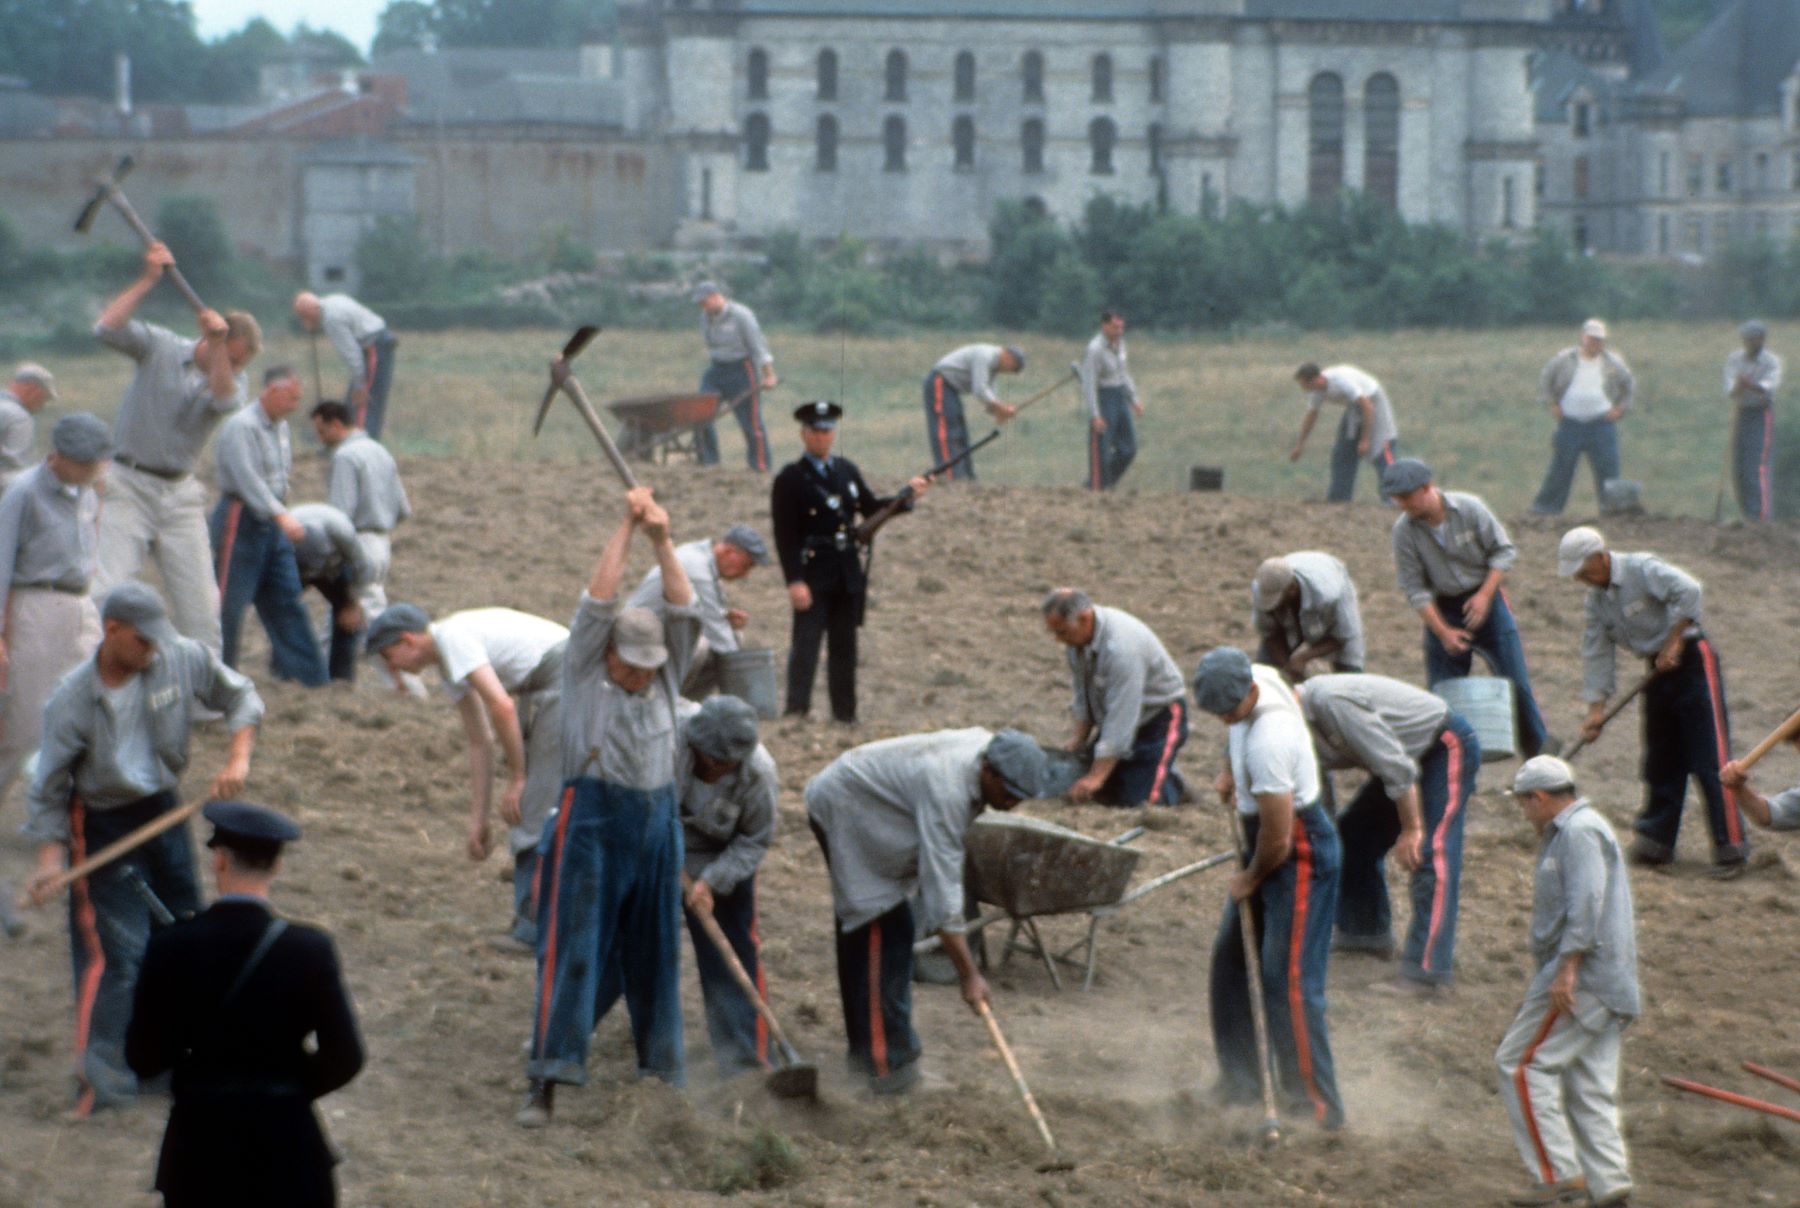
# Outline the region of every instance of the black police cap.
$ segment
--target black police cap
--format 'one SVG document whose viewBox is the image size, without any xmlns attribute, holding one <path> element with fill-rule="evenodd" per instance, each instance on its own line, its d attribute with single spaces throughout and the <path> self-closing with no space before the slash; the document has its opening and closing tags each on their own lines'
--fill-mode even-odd
<svg viewBox="0 0 1800 1208">
<path fill-rule="evenodd" d="M 794 418 L 805 426 L 828 430 L 834 428 L 845 412 L 838 403 L 828 400 L 816 400 L 804 403 L 795 409 Z"/>
<path fill-rule="evenodd" d="M 208 847 L 223 846 L 252 853 L 278 851 L 281 845 L 299 839 L 302 831 L 295 823 L 283 815 L 265 807 L 245 802 L 226 800 L 206 803 L 202 812 L 205 819 L 213 825 L 214 833 L 208 841 Z"/>
</svg>

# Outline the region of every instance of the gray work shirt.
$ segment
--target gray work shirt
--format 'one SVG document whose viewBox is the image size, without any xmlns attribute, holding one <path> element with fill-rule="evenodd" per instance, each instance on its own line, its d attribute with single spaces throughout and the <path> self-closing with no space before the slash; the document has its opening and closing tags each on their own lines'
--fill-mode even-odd
<svg viewBox="0 0 1800 1208">
<path fill-rule="evenodd" d="M 716 363 L 740 363 L 748 359 L 760 366 L 772 364 L 774 359 L 754 313 L 749 307 L 734 301 L 728 301 L 717 316 L 701 313 L 701 330 L 709 358 Z"/>
<path fill-rule="evenodd" d="M 354 430 L 331 450 L 326 500 L 347 516 L 358 531 L 389 532 L 413 513 L 394 459 L 385 447 L 361 430 Z"/>
<path fill-rule="evenodd" d="M 1394 523 L 1392 538 L 1398 586 L 1412 608 L 1421 609 L 1436 597 L 1460 595 L 1478 589 L 1492 570 L 1508 571 L 1516 561 L 1517 551 L 1505 528 L 1481 498 L 1464 492 L 1442 491 L 1446 513 L 1444 521 L 1436 527 L 1403 515 Z"/>
<path fill-rule="evenodd" d="M 1094 635 L 1085 647 L 1068 647 L 1065 654 L 1073 675 L 1072 713 L 1077 722 L 1086 722 L 1100 733 L 1093 753 L 1095 759 L 1124 758 L 1131 754 L 1137 730 L 1169 704 L 1184 697 L 1185 688 L 1180 670 L 1159 639 L 1141 620 L 1117 608 L 1094 606 Z"/>
<path fill-rule="evenodd" d="M 1581 357 L 1579 345 L 1565 348 L 1548 361 L 1540 376 L 1540 402 L 1545 406 L 1560 405 L 1569 387 L 1574 381 Z M 1635 385 L 1634 378 L 1624 359 L 1607 347 L 1601 351 L 1603 392 L 1614 407 L 1629 410 L 1633 402 Z"/>
<path fill-rule="evenodd" d="M 1361 435 L 1362 411 L 1356 400 L 1366 397 L 1370 399 L 1373 410 L 1370 440 L 1371 457 L 1380 452 L 1397 437 L 1397 426 L 1391 405 L 1379 381 L 1361 369 L 1347 364 L 1326 368 L 1322 372 L 1325 382 L 1324 387 L 1308 394 L 1308 410 L 1316 413 L 1326 402 L 1346 407 L 1348 418 L 1343 431 L 1348 438 L 1356 439 Z"/>
<path fill-rule="evenodd" d="M 1567 806 L 1546 826 L 1536 860 L 1530 946 L 1537 967 L 1528 996 L 1547 995 L 1564 955 L 1583 953 L 1577 979 L 1577 1022 L 1595 1031 L 1606 1020 L 1591 1017 L 1594 1000 L 1609 1013 L 1630 1019 L 1641 1013 L 1633 908 L 1624 858 L 1611 826 L 1584 797 Z"/>
<path fill-rule="evenodd" d="M 1800 830 L 1800 785 L 1780 792 L 1768 800 L 1771 815 L 1770 828 L 1774 830 Z"/>
<path fill-rule="evenodd" d="M 375 570 L 350 521 L 340 510 L 328 504 L 314 503 L 294 507 L 289 513 L 305 528 L 304 538 L 294 547 L 300 578 L 303 584 L 327 583 L 336 579 L 343 570 L 349 569 L 351 587 L 362 587 L 373 581 Z"/>
<path fill-rule="evenodd" d="M 676 703 L 700 632 L 694 607 L 663 603 L 659 611 L 669 655 L 650 685 L 640 693 L 627 693 L 608 675 L 605 658 L 620 605 L 616 600 L 597 601 L 584 591 L 572 620 L 563 670 L 562 705 L 562 753 L 564 782 L 588 776 L 625 788 L 647 791 L 673 784 L 676 748 Z"/>
<path fill-rule="evenodd" d="M 1728 355 L 1724 368 L 1724 391 L 1727 396 L 1732 397 L 1740 408 L 1759 409 L 1771 405 L 1783 375 L 1782 360 L 1764 347 L 1754 359 L 1748 357 L 1743 349 L 1739 348 Z M 1738 382 L 1739 375 L 1748 375 L 1755 387 L 1739 391 Z"/>
<path fill-rule="evenodd" d="M 1652 554 L 1609 552 L 1611 581 L 1606 588 L 1588 587 L 1585 599 L 1585 626 L 1582 642 L 1584 701 L 1593 702 L 1609 699 L 1616 687 L 1615 645 L 1649 658 L 1657 654 L 1675 626 L 1692 620 L 1691 633 L 1700 637 L 1703 586 L 1692 576 Z"/>
<path fill-rule="evenodd" d="M 766 747 L 759 743 L 747 759 L 712 785 L 704 783 L 694 775 L 695 755 L 685 740 L 677 746 L 675 780 L 683 829 L 686 873 L 695 880 L 704 880 L 717 895 L 730 894 L 754 876 L 772 843 L 776 829 L 779 780 L 776 765 Z M 679 702 L 679 720 L 683 730 L 702 706 L 686 699 Z"/>
<path fill-rule="evenodd" d="M 933 368 L 959 394 L 971 396 L 985 403 L 999 401 L 991 382 L 1005 348 L 998 345 L 978 343 L 964 346 L 946 355 Z"/>
<path fill-rule="evenodd" d="M 1098 393 L 1100 389 L 1122 389 L 1133 404 L 1138 401 L 1137 389 L 1129 371 L 1127 348 L 1123 337 L 1114 345 L 1108 341 L 1104 333 L 1097 333 L 1088 344 L 1081 363 L 1080 379 L 1087 416 L 1090 420 L 1098 415 Z"/>
<path fill-rule="evenodd" d="M 904 736 L 861 745 L 838 757 L 808 783 L 804 795 L 809 820 L 825 834 L 836 919 L 841 932 L 856 931 L 918 893 L 916 928 L 920 933 L 963 932 L 965 835 L 981 811 L 980 768 L 992 734 L 981 727 Z"/>
<path fill-rule="evenodd" d="M 36 771 L 28 791 L 25 833 L 42 842 L 68 842 L 70 793 L 78 794 L 87 810 L 102 811 L 119 807 L 156 793 L 175 789 L 189 759 L 189 738 L 197 705 L 223 713 L 227 732 L 234 733 L 261 720 L 265 706 L 249 679 L 222 664 L 218 656 L 192 640 L 179 637 L 158 647 L 147 668 L 141 672 L 143 705 L 131 734 L 123 731 L 109 703 L 93 657 L 64 676 L 45 707 L 43 735 Z M 151 776 L 131 769 L 130 748 L 142 748 L 145 729 L 154 758 Z"/>
<path fill-rule="evenodd" d="M 338 293 L 320 297 L 320 331 L 349 369 L 351 389 L 367 386 L 368 365 L 364 349 L 386 330 L 386 323 L 380 316 L 346 294 Z"/>
<path fill-rule="evenodd" d="M 1325 766 L 1332 769 L 1361 768 L 1377 778 L 1391 800 L 1396 800 L 1418 782 L 1418 762 L 1434 744 L 1451 714 L 1447 703 L 1431 693 L 1389 677 L 1366 674 L 1330 674 L 1310 678 L 1295 688 Z"/>
<path fill-rule="evenodd" d="M 1280 601 L 1263 601 L 1254 583 L 1251 588 L 1253 620 L 1257 633 L 1266 638 L 1281 630 L 1291 652 L 1303 645 L 1336 638 L 1342 646 L 1332 659 L 1340 665 L 1360 667 L 1366 662 L 1365 640 L 1355 586 L 1344 563 L 1330 554 L 1316 551 L 1302 551 L 1285 555 L 1301 592 L 1296 615 L 1278 616 L 1272 609 Z"/>
<path fill-rule="evenodd" d="M 0 389 L 0 491 L 30 467 L 34 460 L 35 417 L 10 390 Z"/>
<path fill-rule="evenodd" d="M 25 587 L 52 588 L 78 594 L 87 591 L 97 570 L 97 534 L 100 500 L 93 486 L 73 487 L 60 481 L 46 464 L 42 463 L 21 475 L 0 496 L 0 617 L 6 617 L 12 588 Z"/>
<path fill-rule="evenodd" d="M 677 557 L 686 572 L 694 591 L 693 606 L 697 612 L 703 636 L 712 652 L 729 652 L 738 650 L 737 636 L 726 615 L 729 606 L 718 571 L 711 538 L 681 544 L 676 550 Z M 661 567 L 653 567 L 630 596 L 628 605 L 660 610 L 663 604 L 663 581 Z"/>
<path fill-rule="evenodd" d="M 234 414 L 220 427 L 215 456 L 220 493 L 238 498 L 255 515 L 267 521 L 285 510 L 292 459 L 287 419 L 271 420 L 259 399 Z"/>
<path fill-rule="evenodd" d="M 118 330 L 97 326 L 93 332 L 102 343 L 136 360 L 138 367 L 126 389 L 115 420 L 113 435 L 115 455 L 151 469 L 172 473 L 191 473 L 214 427 L 225 416 L 243 407 L 248 397 L 247 380 L 242 371 L 234 376 L 234 392 L 223 398 L 214 398 L 207 374 L 192 362 L 197 340 L 181 337 L 166 329 L 134 319 Z"/>
</svg>

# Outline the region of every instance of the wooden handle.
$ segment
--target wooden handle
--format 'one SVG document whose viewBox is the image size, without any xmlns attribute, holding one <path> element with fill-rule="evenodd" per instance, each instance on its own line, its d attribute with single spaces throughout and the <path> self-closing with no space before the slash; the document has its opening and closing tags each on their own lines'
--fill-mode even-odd
<svg viewBox="0 0 1800 1208">
<path fill-rule="evenodd" d="M 206 803 L 205 799 L 199 799 L 159 816 L 86 858 L 60 874 L 35 894 L 23 891 L 19 898 L 19 906 L 41 906 L 53 896 L 83 877 L 129 853 L 151 839 L 184 822 L 200 810 Z"/>
<path fill-rule="evenodd" d="M 1250 910 L 1245 903 L 1239 902 L 1237 910 L 1248 984 L 1260 1088 L 1264 1111 L 1263 1133 L 1266 1139 L 1273 1140 L 1279 1136 L 1280 1126 L 1269 1062 L 1270 1050 L 1261 968 L 1261 955 Z M 1247 866 L 1251 857 L 1241 817 L 1234 803 L 1227 803 L 1231 817 L 1234 842 L 1242 862 Z"/>
<path fill-rule="evenodd" d="M 1800 1081 L 1754 1062 L 1744 1061 L 1741 1066 L 1745 1071 L 1775 1083 L 1791 1091 L 1800 1093 Z"/>
<path fill-rule="evenodd" d="M 1662 675 L 1663 671 L 1653 670 L 1636 683 L 1604 713 L 1599 723 L 1602 731 L 1613 719 L 1655 679 Z M 1571 760 L 1590 743 L 1578 737 L 1561 758 L 1566 762 Z"/>
<path fill-rule="evenodd" d="M 1014 418 L 1026 409 L 1059 390 L 1070 382 L 1078 379 L 1078 373 L 1072 368 L 1071 372 L 1047 387 L 1015 406 Z"/>
<path fill-rule="evenodd" d="M 978 1003 L 977 1009 L 986 1026 L 992 1040 L 1006 1065 L 1026 1107 L 1047 1147 L 1054 1156 L 1057 1152 L 1057 1146 L 1045 1119 L 1002 1032 L 987 1002 Z"/>
<path fill-rule="evenodd" d="M 571 374 L 564 377 L 560 386 L 573 403 L 598 440 L 604 452 L 627 489 L 635 489 L 639 484 L 613 439 L 589 401 L 578 380 Z"/>
<path fill-rule="evenodd" d="M 147 247 L 156 241 L 156 236 L 142 220 L 124 194 L 116 188 L 109 188 L 107 196 Z M 208 309 L 175 265 L 170 265 L 163 271 L 195 311 Z"/>
<path fill-rule="evenodd" d="M 1746 772 L 1768 754 L 1773 748 L 1800 731 L 1800 710 L 1797 710 L 1760 742 L 1738 763 Z"/>
<path fill-rule="evenodd" d="M 1663 1074 L 1660 1080 L 1667 1085 L 1686 1092 L 1711 1098 L 1724 1102 L 1800 1123 L 1800 1111 L 1688 1080 Z"/>
<path fill-rule="evenodd" d="M 704 913 L 690 909 L 689 912 L 698 922 L 725 961 L 735 981 L 767 1024 L 790 1064 L 798 1064 L 795 1053 L 773 1012 L 749 976 L 716 919 L 710 912 Z"/>
</svg>

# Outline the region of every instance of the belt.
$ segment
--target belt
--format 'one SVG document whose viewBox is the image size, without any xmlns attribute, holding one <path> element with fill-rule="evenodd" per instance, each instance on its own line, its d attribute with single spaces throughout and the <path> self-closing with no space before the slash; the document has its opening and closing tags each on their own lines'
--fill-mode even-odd
<svg viewBox="0 0 1800 1208">
<path fill-rule="evenodd" d="M 367 534 L 387 536 L 391 533 L 391 529 L 372 527 L 360 527 L 355 530 L 358 534 Z"/>
<path fill-rule="evenodd" d="M 111 461 L 139 472 L 173 482 L 180 481 L 188 477 L 190 472 L 186 470 L 170 470 L 153 467 L 140 463 L 135 459 L 122 454 L 114 454 Z"/>
<path fill-rule="evenodd" d="M 88 584 L 74 585 L 43 582 L 15 583 L 10 589 L 14 591 L 27 590 L 49 591 L 74 596 L 81 596 L 88 593 Z"/>
<path fill-rule="evenodd" d="M 828 549 L 844 550 L 850 548 L 852 541 L 851 535 L 847 530 L 841 529 L 831 534 L 807 536 L 804 540 L 804 548 L 809 551 Z"/>
</svg>

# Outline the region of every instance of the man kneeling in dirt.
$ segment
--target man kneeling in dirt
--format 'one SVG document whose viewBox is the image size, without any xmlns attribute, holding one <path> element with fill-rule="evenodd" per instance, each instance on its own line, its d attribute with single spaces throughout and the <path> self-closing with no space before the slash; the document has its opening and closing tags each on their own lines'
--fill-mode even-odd
<svg viewBox="0 0 1800 1208">
<path fill-rule="evenodd" d="M 911 1024 L 911 990 L 915 925 L 909 898 L 918 892 L 921 912 L 919 931 L 938 935 L 957 972 L 965 1002 L 975 1010 L 990 999 L 989 986 L 977 968 L 965 936 L 963 874 L 966 833 L 985 804 L 1004 811 L 1039 795 L 1047 773 L 1045 755 L 1034 739 L 1017 731 L 973 728 L 905 736 L 866 744 L 846 752 L 813 778 L 804 791 L 809 823 L 825 854 L 833 889 L 838 971 L 851 1061 L 877 1094 L 901 1094 L 919 1083 L 921 1044 Z"/>
</svg>

